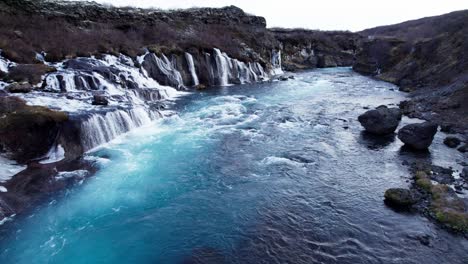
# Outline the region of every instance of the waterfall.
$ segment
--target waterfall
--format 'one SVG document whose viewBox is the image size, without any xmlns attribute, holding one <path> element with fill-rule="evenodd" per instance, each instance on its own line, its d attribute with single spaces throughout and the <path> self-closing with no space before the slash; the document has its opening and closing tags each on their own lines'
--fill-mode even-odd
<svg viewBox="0 0 468 264">
<path fill-rule="evenodd" d="M 272 66 L 271 75 L 279 75 L 284 73 L 282 69 L 282 63 L 281 52 L 279 49 L 278 51 L 274 50 L 272 51 L 271 62 Z"/>
<path fill-rule="evenodd" d="M 45 90 L 53 92 L 73 92 L 85 89 L 90 86 L 83 83 L 88 83 L 82 78 L 84 77 L 79 77 L 79 81 L 82 82 L 81 85 L 76 85 L 75 78 L 77 76 L 75 72 L 63 71 L 64 72 L 55 73 L 48 75 L 45 80 L 46 84 Z"/>
<path fill-rule="evenodd" d="M 6 60 L 1 57 L 0 58 L 0 71 L 3 72 L 8 72 L 8 68 L 9 64 L 7 60 Z"/>
<path fill-rule="evenodd" d="M 60 63 L 48 65 L 56 67 L 57 71 L 44 76 L 43 89 L 19 96 L 23 98 L 33 105 L 41 105 L 68 112 L 77 119 L 73 119 L 73 128 L 67 128 L 73 131 L 77 138 L 73 143 L 61 142 L 64 149 L 60 146 L 48 153 L 50 162 L 61 158 L 62 150 L 74 152 L 73 144 L 79 144 L 84 151 L 88 151 L 115 138 L 120 135 L 140 126 L 147 124 L 161 115 L 157 110 L 165 104 L 155 103 L 161 100 L 174 98 L 184 94 L 176 89 L 185 87 L 181 72 L 195 86 L 201 84 L 197 71 L 208 80 L 210 85 L 222 85 L 252 83 L 267 77 L 261 65 L 256 62 L 246 63 L 230 57 L 218 49 L 214 49 L 213 53 L 204 53 L 205 61 L 199 61 L 196 68 L 194 58 L 189 52 L 184 54 L 187 65 L 182 64 L 184 58 L 172 56 L 172 62 L 163 54 L 159 56 L 152 53 L 148 53 L 136 59 L 137 63 L 131 58 L 123 55 L 106 55 L 99 59 L 92 57 L 71 59 Z M 105 96 L 109 105 L 91 105 L 96 95 Z M 0 69 L 6 70 L 14 64 L 0 57 Z"/>
<path fill-rule="evenodd" d="M 198 77 L 196 73 L 195 67 L 193 59 L 193 56 L 189 53 L 186 52 L 185 55 L 186 61 L 187 59 L 188 69 L 191 75 L 193 83 L 193 86 L 195 86 L 199 85 L 199 81 Z"/>
<path fill-rule="evenodd" d="M 215 48 L 214 50 L 215 52 L 216 69 L 215 76 L 218 80 L 217 84 L 221 86 L 225 86 L 229 85 L 228 75 L 229 73 L 229 63 L 228 59 L 226 55 L 222 54 L 220 50 Z"/>
<path fill-rule="evenodd" d="M 135 108 L 123 110 L 121 109 L 117 109 L 103 113 L 90 113 L 87 117 L 81 124 L 81 135 L 80 137 L 81 143 L 85 151 L 88 151 L 98 146 L 108 142 L 120 135 L 128 132 L 133 129 L 149 123 L 159 117 L 158 112 L 147 109 L 143 107 L 135 107 Z"/>
</svg>

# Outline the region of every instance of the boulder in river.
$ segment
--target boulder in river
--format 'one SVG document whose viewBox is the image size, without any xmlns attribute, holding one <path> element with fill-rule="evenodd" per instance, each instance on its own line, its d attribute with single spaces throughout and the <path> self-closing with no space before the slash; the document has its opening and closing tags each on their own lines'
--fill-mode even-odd
<svg viewBox="0 0 468 264">
<path fill-rule="evenodd" d="M 94 95 L 93 98 L 92 104 L 95 105 L 99 105 L 106 106 L 110 103 L 109 102 L 106 96 L 104 95 Z"/>
<path fill-rule="evenodd" d="M 461 140 L 459 138 L 455 137 L 452 137 L 451 136 L 447 137 L 444 141 L 444 144 L 450 148 L 455 148 L 461 144 Z"/>
<path fill-rule="evenodd" d="M 390 206 L 399 208 L 403 207 L 408 207 L 416 203 L 417 201 L 413 192 L 407 189 L 397 188 L 393 188 L 387 190 L 384 195 L 386 204 Z"/>
<path fill-rule="evenodd" d="M 463 168 L 461 173 L 460 176 L 467 181 L 468 181 L 468 166 Z"/>
<path fill-rule="evenodd" d="M 394 133 L 400 122 L 402 117 L 402 114 L 399 108 L 389 108 L 386 106 L 380 106 L 375 109 L 368 111 L 358 117 L 359 121 L 366 131 L 373 134 L 382 135 Z"/>
<path fill-rule="evenodd" d="M 466 153 L 468 150 L 468 144 L 465 144 L 463 145 L 457 149 L 459 152 Z"/>
<path fill-rule="evenodd" d="M 398 138 L 406 145 L 414 149 L 419 150 L 423 150 L 427 149 L 431 145 L 435 135 L 437 133 L 438 125 L 430 122 L 423 122 L 425 123 L 407 125 L 400 129 L 398 133 Z"/>
</svg>

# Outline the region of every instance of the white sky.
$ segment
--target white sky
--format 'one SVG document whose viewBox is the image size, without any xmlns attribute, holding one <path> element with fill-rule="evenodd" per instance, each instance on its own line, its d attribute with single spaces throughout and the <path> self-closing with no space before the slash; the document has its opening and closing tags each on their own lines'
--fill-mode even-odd
<svg viewBox="0 0 468 264">
<path fill-rule="evenodd" d="M 279 1 L 237 0 L 94 0 L 103 3 L 110 3 L 115 6 L 159 7 L 165 9 L 199 7 L 220 7 L 230 5 L 235 5 L 241 8 L 246 12 L 265 17 L 269 27 L 300 27 L 312 29 L 331 30 L 347 30 L 356 31 L 377 26 L 392 24 L 428 16 L 438 15 L 457 10 L 468 9 L 468 0 L 388 0 L 384 1 L 374 0 L 286 0 Z"/>
</svg>

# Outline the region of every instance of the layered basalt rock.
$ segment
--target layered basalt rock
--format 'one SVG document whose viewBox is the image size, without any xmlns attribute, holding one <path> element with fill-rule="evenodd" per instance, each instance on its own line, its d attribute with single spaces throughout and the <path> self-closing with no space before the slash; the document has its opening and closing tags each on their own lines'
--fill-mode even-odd
<svg viewBox="0 0 468 264">
<path fill-rule="evenodd" d="M 362 39 L 360 35 L 354 33 L 342 31 L 334 31 L 330 32 L 299 29 L 281 29 L 277 28 L 271 30 L 275 37 L 281 43 L 283 55 L 283 66 L 285 70 L 294 71 L 303 69 L 320 68 L 343 66 L 352 66 L 354 62 L 355 54 L 359 40 Z"/>
</svg>

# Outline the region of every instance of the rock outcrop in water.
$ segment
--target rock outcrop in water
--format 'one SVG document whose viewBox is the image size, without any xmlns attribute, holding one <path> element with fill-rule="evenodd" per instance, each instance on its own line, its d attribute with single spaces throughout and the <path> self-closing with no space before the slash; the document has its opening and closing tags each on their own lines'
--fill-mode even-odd
<svg viewBox="0 0 468 264">
<path fill-rule="evenodd" d="M 445 169 L 437 166 L 419 163 L 411 164 L 413 179 L 413 183 L 410 190 L 404 189 L 390 189 L 386 191 L 384 200 L 393 201 L 388 205 L 393 206 L 405 205 L 405 208 L 416 210 L 436 221 L 444 227 L 450 230 L 468 235 L 468 215 L 467 211 L 468 205 L 467 201 L 457 196 L 456 192 L 447 184 L 453 184 L 441 181 L 442 177 L 437 177 L 439 171 L 447 171 L 447 173 L 452 173 L 452 169 Z"/>
<path fill-rule="evenodd" d="M 371 110 L 359 116 L 358 119 L 361 124 L 365 129 L 368 132 L 373 134 L 382 135 L 394 133 L 399 124 L 401 120 L 402 116 L 400 109 L 396 108 L 389 108 L 385 106 L 378 106 L 375 110 Z"/>
<path fill-rule="evenodd" d="M 398 138 L 406 145 L 414 149 L 419 150 L 424 150 L 428 149 L 431 144 L 438 129 L 438 125 L 430 122 L 425 122 L 420 124 L 413 124 L 407 125 L 400 129 L 398 133 Z"/>
<path fill-rule="evenodd" d="M 416 198 L 414 193 L 411 191 L 407 189 L 395 188 L 397 189 L 388 189 L 385 193 L 384 198 L 385 196 L 385 202 L 391 206 L 398 208 L 407 208 L 416 203 L 417 202 L 417 198 Z"/>
</svg>

